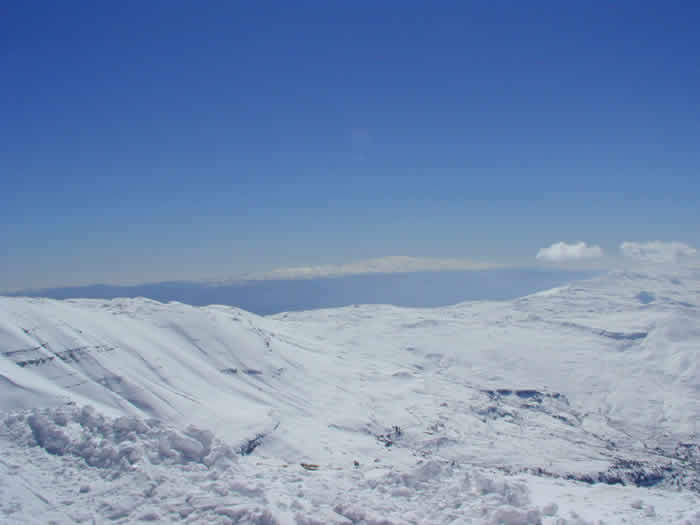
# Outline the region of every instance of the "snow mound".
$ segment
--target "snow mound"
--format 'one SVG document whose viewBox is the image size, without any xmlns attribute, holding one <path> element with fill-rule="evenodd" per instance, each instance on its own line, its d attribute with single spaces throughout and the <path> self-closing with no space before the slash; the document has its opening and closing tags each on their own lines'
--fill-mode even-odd
<svg viewBox="0 0 700 525">
<path fill-rule="evenodd" d="M 232 448 L 215 439 L 210 431 L 190 426 L 181 432 L 155 419 L 144 420 L 134 417 L 124 416 L 112 419 L 99 414 L 92 406 L 79 407 L 72 405 L 58 409 L 36 409 L 26 413 L 16 413 L 5 416 L 3 434 L 18 445 L 37 446 L 56 456 L 71 456 L 84 461 L 87 466 L 111 471 L 110 476 L 117 476 L 122 472 L 133 470 L 136 464 L 144 461 L 153 465 L 163 464 L 167 465 L 197 463 L 210 467 L 218 463 L 227 464 L 236 458 Z"/>
</svg>

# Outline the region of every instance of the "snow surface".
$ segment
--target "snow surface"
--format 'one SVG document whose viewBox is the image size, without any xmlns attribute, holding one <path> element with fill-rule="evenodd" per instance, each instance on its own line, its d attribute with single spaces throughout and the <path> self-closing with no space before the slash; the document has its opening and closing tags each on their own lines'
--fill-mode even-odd
<svg viewBox="0 0 700 525">
<path fill-rule="evenodd" d="M 297 524 L 516 524 L 655 523 L 700 524 L 700 358 L 700 271 L 695 267 L 619 272 L 506 302 L 471 302 L 438 309 L 412 309 L 376 305 L 259 316 L 228 306 L 195 307 L 140 298 L 104 301 L 0 298 L 0 520 L 4 523 L 106 523 L 149 522 Z"/>
</svg>

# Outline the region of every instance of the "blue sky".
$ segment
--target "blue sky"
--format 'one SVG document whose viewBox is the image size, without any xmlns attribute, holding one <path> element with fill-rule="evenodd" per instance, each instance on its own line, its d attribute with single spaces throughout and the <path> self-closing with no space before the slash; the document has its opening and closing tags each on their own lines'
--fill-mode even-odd
<svg viewBox="0 0 700 525">
<path fill-rule="evenodd" d="M 698 201 L 700 154 L 700 6 L 694 2 L 341 2 L 233 2 L 5 3 L 0 10 L 0 174 L 3 199 L 0 209 L 0 289 L 98 282 L 112 283 L 232 275 L 287 266 L 326 264 L 395 254 L 429 257 L 462 257 L 500 261 L 534 261 L 538 249 L 559 241 L 586 241 L 610 251 L 626 240 L 678 240 L 700 246 Z"/>
</svg>

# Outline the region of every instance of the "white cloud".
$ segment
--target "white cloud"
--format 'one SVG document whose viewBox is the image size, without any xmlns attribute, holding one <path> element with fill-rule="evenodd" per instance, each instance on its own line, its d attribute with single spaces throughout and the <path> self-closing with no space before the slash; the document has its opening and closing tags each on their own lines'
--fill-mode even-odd
<svg viewBox="0 0 700 525">
<path fill-rule="evenodd" d="M 466 259 L 454 259 L 424 258 L 404 256 L 390 256 L 379 258 L 362 260 L 338 265 L 323 265 L 283 268 L 263 273 L 249 274 L 241 276 L 240 280 L 289 279 L 309 279 L 325 277 L 336 277 L 350 275 L 392 273 L 404 273 L 424 271 L 471 270 L 480 270 L 504 267 L 498 264 L 477 262 Z"/>
<path fill-rule="evenodd" d="M 584 242 L 570 244 L 563 242 L 557 242 L 548 247 L 539 250 L 536 257 L 541 260 L 553 262 L 560 262 L 585 259 L 597 258 L 603 256 L 603 251 L 598 245 L 588 245 Z"/>
<path fill-rule="evenodd" d="M 641 243 L 625 241 L 620 246 L 621 253 L 625 256 L 650 262 L 673 262 L 684 257 L 691 257 L 697 254 L 697 250 L 691 246 L 681 242 L 670 242 L 654 241 Z"/>
</svg>

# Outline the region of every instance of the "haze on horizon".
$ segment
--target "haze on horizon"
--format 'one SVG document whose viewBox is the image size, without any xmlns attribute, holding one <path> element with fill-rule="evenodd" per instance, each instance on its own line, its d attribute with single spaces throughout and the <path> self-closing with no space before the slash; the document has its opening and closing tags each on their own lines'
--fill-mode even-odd
<svg viewBox="0 0 700 525">
<path fill-rule="evenodd" d="M 618 2 L 614 6 L 508 2 L 495 5 L 446 2 L 436 6 L 412 2 L 225 4 L 158 3 L 6 5 L 0 17 L 0 121 L 2 192 L 0 240 L 0 291 L 100 283 L 116 284 L 249 277 L 265 279 L 372 273 L 503 267 L 585 269 L 616 268 L 632 260 L 665 261 L 698 256 L 700 137 L 700 38 L 696 30 L 700 7 L 687 3 Z"/>
</svg>

